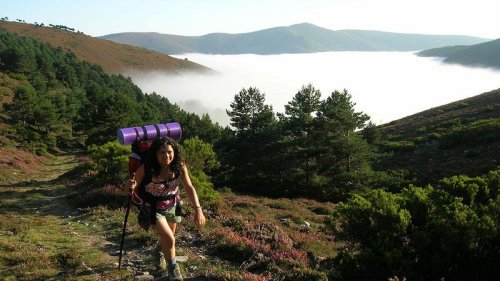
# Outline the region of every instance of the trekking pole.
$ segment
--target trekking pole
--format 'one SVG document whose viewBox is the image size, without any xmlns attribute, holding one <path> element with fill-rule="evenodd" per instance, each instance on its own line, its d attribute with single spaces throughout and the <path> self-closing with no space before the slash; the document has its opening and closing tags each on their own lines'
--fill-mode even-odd
<svg viewBox="0 0 500 281">
<path fill-rule="evenodd" d="M 123 249 L 124 242 L 125 236 L 126 227 L 130 209 L 131 203 L 132 194 L 129 194 L 128 199 L 127 207 L 125 217 L 123 226 L 122 235 L 120 246 L 119 259 L 119 263 L 118 268 L 120 271 L 121 267 L 121 264 Z"/>
</svg>

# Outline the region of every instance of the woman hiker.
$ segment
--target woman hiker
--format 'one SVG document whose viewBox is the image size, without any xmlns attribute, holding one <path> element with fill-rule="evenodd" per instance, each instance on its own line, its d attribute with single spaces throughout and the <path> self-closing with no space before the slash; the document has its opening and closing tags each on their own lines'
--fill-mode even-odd
<svg viewBox="0 0 500 281">
<path fill-rule="evenodd" d="M 175 242 L 174 236 L 177 224 L 182 220 L 179 212 L 180 204 L 180 198 L 178 194 L 180 184 L 185 188 L 187 196 L 195 208 L 195 214 L 194 219 L 198 227 L 204 227 L 206 220 L 200 205 L 196 191 L 191 182 L 187 168 L 181 154 L 177 142 L 170 138 L 161 138 L 154 140 L 148 151 L 143 164 L 136 171 L 128 184 L 129 189 L 131 193 L 136 193 L 144 202 L 141 208 L 141 213 L 149 218 L 148 225 L 151 224 L 159 235 L 159 244 L 164 257 L 168 262 L 168 276 L 170 280 L 183 280 L 178 264 L 176 263 Z M 161 257 L 156 257 L 157 266 L 162 267 L 160 260 Z M 165 262 L 163 262 L 163 268 L 165 268 Z"/>
</svg>

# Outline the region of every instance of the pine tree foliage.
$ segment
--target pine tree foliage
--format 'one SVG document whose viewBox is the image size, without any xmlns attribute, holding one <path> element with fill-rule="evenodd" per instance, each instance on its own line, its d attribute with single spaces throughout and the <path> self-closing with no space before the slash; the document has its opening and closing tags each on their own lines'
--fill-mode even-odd
<svg viewBox="0 0 500 281">
<path fill-rule="evenodd" d="M 234 101 L 230 104 L 231 110 L 226 110 L 231 120 L 231 125 L 235 128 L 238 134 L 243 134 L 255 135 L 265 130 L 268 125 L 274 121 L 275 117 L 271 106 L 265 104 L 265 96 L 259 89 L 252 87 L 247 89 L 243 89 L 234 97 Z"/>
<path fill-rule="evenodd" d="M 355 111 L 355 104 L 351 100 L 351 95 L 345 90 L 341 92 L 335 91 L 321 103 L 318 113 L 318 130 L 319 134 L 317 136 L 320 153 L 318 159 L 318 164 L 320 172 L 330 179 L 330 185 L 326 193 L 332 195 L 332 189 L 336 189 L 333 193 L 344 195 L 354 190 L 360 189 L 369 172 L 370 149 L 368 145 L 357 130 L 364 127 L 369 118 L 365 113 Z"/>
<path fill-rule="evenodd" d="M 317 183 L 313 183 L 313 177 L 315 176 L 317 151 L 316 147 L 315 138 L 316 114 L 321 103 L 321 92 L 314 88 L 312 84 L 302 87 L 288 104 L 285 105 L 285 114 L 282 119 L 283 135 L 284 157 L 289 160 L 283 163 L 289 167 L 291 173 L 288 176 L 293 183 L 297 192 L 308 188 L 311 189 L 313 184 L 317 186 Z"/>
<path fill-rule="evenodd" d="M 228 156 L 227 160 L 228 165 L 232 170 L 230 183 L 237 189 L 244 190 L 252 190 L 252 192 L 264 192 L 268 189 L 267 180 L 273 176 L 269 174 L 269 170 L 265 168 L 268 162 L 266 158 L 268 152 L 267 147 L 272 140 L 270 137 L 273 128 L 276 122 L 276 118 L 271 106 L 265 104 L 265 96 L 259 89 L 251 87 L 247 89 L 243 89 L 234 97 L 234 101 L 230 104 L 231 110 L 226 111 L 231 118 L 231 125 L 235 128 L 233 137 L 224 139 L 229 142 L 224 145 L 232 152 L 224 155 Z"/>
<path fill-rule="evenodd" d="M 256 88 L 242 89 L 231 104 L 232 111 L 228 111 L 234 129 L 232 138 L 227 138 L 223 160 L 227 167 L 225 171 L 231 171 L 228 182 L 236 189 L 270 195 L 303 196 L 334 200 L 342 199 L 351 192 L 362 189 L 363 183 L 371 173 L 370 165 L 372 150 L 358 130 L 364 127 L 369 118 L 366 114 L 356 111 L 350 95 L 345 89 L 343 92 L 335 91 L 325 100 L 321 100 L 321 92 L 310 84 L 301 88 L 285 108 L 285 114 L 278 114 L 278 120 L 274 119 L 271 107 L 265 107 L 265 96 Z"/>
</svg>

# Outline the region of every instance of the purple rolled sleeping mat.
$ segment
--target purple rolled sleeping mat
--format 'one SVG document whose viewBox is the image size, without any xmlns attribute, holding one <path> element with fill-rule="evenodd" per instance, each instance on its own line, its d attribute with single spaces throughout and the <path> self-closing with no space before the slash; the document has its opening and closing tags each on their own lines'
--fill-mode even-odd
<svg viewBox="0 0 500 281">
<path fill-rule="evenodd" d="M 182 135 L 182 130 L 180 124 L 177 122 L 170 123 L 160 124 L 141 126 L 143 127 L 136 127 L 122 128 L 117 130 L 117 138 L 121 145 L 130 145 L 135 141 L 152 140 L 163 137 L 169 137 L 176 140 L 180 139 Z"/>
</svg>

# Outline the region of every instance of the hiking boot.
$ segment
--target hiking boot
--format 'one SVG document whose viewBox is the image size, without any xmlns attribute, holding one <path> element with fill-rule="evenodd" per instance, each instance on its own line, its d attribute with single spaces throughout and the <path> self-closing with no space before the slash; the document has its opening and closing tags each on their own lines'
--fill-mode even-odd
<svg viewBox="0 0 500 281">
<path fill-rule="evenodd" d="M 172 266 L 169 265 L 168 268 L 168 272 L 169 280 L 172 281 L 182 281 L 184 280 L 181 274 L 180 269 L 178 264 L 176 264 Z"/>
<path fill-rule="evenodd" d="M 166 268 L 166 261 L 160 245 L 157 245 L 153 251 L 154 251 L 154 263 L 157 269 L 160 269 L 165 270 Z"/>
</svg>

